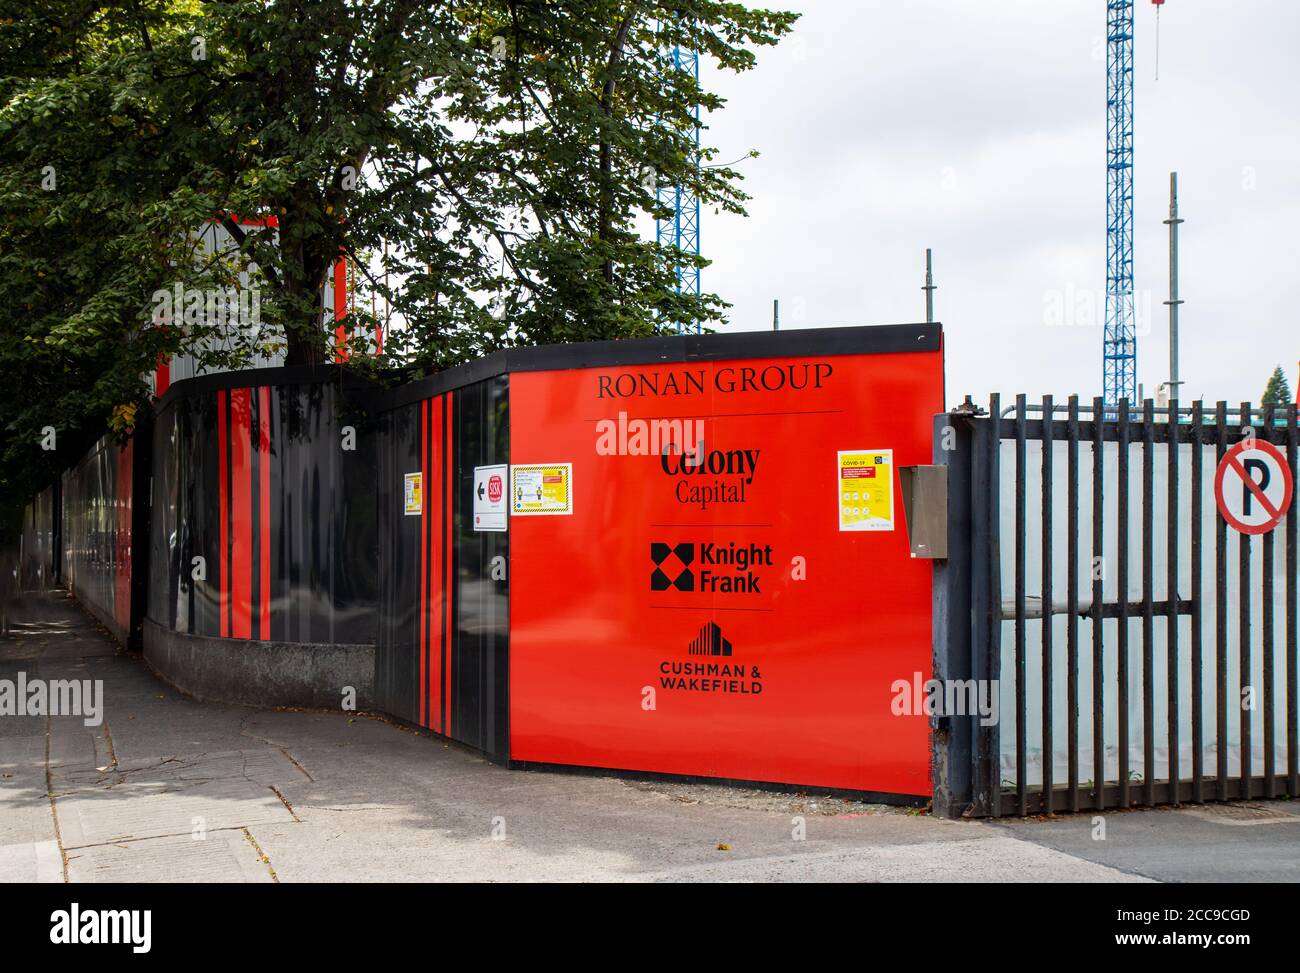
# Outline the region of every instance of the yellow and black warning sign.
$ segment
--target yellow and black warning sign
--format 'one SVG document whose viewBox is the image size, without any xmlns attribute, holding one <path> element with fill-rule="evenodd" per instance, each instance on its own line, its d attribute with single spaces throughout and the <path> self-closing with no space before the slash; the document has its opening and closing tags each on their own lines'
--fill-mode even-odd
<svg viewBox="0 0 1300 973">
<path fill-rule="evenodd" d="M 511 467 L 511 513 L 515 515 L 568 515 L 573 513 L 572 478 L 572 465 L 568 463 L 515 465 Z"/>
<path fill-rule="evenodd" d="M 423 509 L 422 472 L 404 473 L 404 515 L 420 515 Z"/>
</svg>

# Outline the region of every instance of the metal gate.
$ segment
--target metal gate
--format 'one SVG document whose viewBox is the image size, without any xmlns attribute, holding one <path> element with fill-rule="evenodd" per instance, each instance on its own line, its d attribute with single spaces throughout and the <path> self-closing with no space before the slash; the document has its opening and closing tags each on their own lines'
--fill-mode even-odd
<svg viewBox="0 0 1300 973">
<path fill-rule="evenodd" d="M 999 703 L 997 719 L 950 713 L 935 717 L 935 812 L 995 816 L 1300 795 L 1300 750 L 1297 746 L 1297 491 L 1278 527 L 1255 538 L 1229 528 L 1214 500 L 1214 473 L 1229 447 L 1250 434 L 1279 448 L 1297 477 L 1297 407 L 1167 406 L 1121 404 L 1107 415 L 1102 402 L 1057 404 L 1049 396 L 1031 407 L 1021 395 L 1009 409 L 994 395 L 986 415 L 971 403 L 935 419 L 935 462 L 948 468 L 949 557 L 936 563 L 934 676 L 941 684 L 989 682 Z"/>
</svg>

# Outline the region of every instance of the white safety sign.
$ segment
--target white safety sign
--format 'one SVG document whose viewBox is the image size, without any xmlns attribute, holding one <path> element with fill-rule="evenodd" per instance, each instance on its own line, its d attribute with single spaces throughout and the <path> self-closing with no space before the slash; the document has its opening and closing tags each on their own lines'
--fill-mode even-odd
<svg viewBox="0 0 1300 973">
<path fill-rule="evenodd" d="M 473 531 L 503 532 L 507 530 L 507 517 L 506 484 L 508 473 L 508 466 L 504 464 L 481 466 L 474 468 L 473 502 Z"/>
</svg>

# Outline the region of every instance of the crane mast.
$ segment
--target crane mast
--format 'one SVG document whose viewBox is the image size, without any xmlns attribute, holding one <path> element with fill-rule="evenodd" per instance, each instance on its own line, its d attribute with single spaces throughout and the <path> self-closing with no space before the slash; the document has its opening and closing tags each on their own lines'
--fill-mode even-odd
<svg viewBox="0 0 1300 973">
<path fill-rule="evenodd" d="M 684 254 L 698 256 L 700 252 L 700 204 L 698 195 L 690 186 L 679 184 L 659 187 L 657 191 L 660 204 L 672 210 L 674 215 L 670 220 L 656 220 L 656 238 L 659 245 L 674 246 Z M 699 296 L 701 292 L 700 270 L 696 265 L 679 262 L 676 267 L 676 293 Z M 675 70 L 688 74 L 699 82 L 699 53 L 687 50 L 678 45 L 672 49 L 672 65 Z M 693 124 L 690 135 L 693 147 L 693 164 L 699 166 L 700 112 L 697 102 L 692 107 Z M 683 325 L 678 322 L 678 331 L 683 331 Z"/>
<path fill-rule="evenodd" d="M 1134 111 L 1133 70 L 1134 0 L 1107 0 L 1108 21 L 1107 36 L 1107 275 L 1103 361 L 1103 385 L 1106 405 L 1116 407 L 1121 399 L 1136 402 L 1136 336 L 1133 259 Z"/>
</svg>

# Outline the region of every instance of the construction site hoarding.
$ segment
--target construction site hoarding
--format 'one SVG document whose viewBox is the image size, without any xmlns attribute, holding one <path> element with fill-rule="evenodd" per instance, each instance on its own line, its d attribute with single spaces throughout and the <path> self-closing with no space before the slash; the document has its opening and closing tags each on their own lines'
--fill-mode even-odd
<svg viewBox="0 0 1300 973">
<path fill-rule="evenodd" d="M 931 460 L 931 416 L 943 406 L 941 329 L 925 325 L 660 339 L 510 351 L 399 390 L 381 416 L 380 504 L 381 608 L 377 685 L 391 712 L 511 763 L 562 765 L 789 784 L 916 798 L 929 795 L 929 722 L 923 713 L 900 715 L 893 704 L 899 679 L 918 684 L 930 677 L 932 567 L 909 553 L 897 468 Z"/>
</svg>

